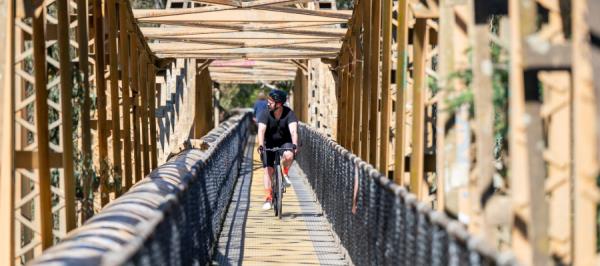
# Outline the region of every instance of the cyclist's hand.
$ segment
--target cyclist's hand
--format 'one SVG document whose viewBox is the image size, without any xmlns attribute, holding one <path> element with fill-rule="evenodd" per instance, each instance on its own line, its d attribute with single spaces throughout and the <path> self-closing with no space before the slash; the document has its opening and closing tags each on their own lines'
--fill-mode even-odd
<svg viewBox="0 0 600 266">
<path fill-rule="evenodd" d="M 294 155 L 296 155 L 298 152 L 298 148 L 296 144 L 292 144 L 293 146 L 292 145 Z"/>
<path fill-rule="evenodd" d="M 264 152 L 264 146 L 263 145 L 259 145 L 259 147 L 257 149 L 258 153 L 261 154 Z"/>
</svg>

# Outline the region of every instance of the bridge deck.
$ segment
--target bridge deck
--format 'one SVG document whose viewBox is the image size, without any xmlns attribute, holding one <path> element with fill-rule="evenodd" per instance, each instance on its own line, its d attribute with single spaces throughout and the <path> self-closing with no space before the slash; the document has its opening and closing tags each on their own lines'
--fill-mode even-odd
<svg viewBox="0 0 600 266">
<path fill-rule="evenodd" d="M 284 195 L 283 216 L 281 220 L 276 218 L 272 210 L 266 211 L 261 210 L 264 198 L 263 177 L 264 171 L 261 166 L 259 156 L 255 149 L 254 141 L 250 141 L 246 148 L 244 162 L 219 240 L 218 248 L 215 254 L 214 265 L 347 265 L 339 248 L 336 244 L 326 219 L 319 209 L 300 169 L 295 164 L 290 170 L 290 178 L 293 184 Z"/>
</svg>

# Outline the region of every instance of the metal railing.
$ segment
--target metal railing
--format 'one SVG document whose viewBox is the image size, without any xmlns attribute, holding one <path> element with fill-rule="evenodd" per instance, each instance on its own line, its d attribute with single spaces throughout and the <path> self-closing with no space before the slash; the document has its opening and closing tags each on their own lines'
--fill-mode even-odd
<svg viewBox="0 0 600 266">
<path fill-rule="evenodd" d="M 233 192 L 234 184 L 240 168 L 251 116 L 247 113 L 233 117 L 202 137 L 206 150 L 188 149 L 170 158 L 168 162 L 154 170 L 151 174 L 131 188 L 128 192 L 108 205 L 99 213 L 91 218 L 86 224 L 72 232 L 59 243 L 45 252 L 31 264 L 38 265 L 48 264 L 81 265 L 205 265 L 211 260 L 213 247 L 220 231 L 226 208 Z"/>
<path fill-rule="evenodd" d="M 500 254 L 476 238 L 471 237 L 460 223 L 449 218 L 445 214 L 432 210 L 427 204 L 418 202 L 413 194 L 408 193 L 406 189 L 397 185 L 374 168 L 330 139 L 315 130 L 302 124 L 299 133 L 302 146 L 298 155 L 297 161 L 305 173 L 327 218 L 350 259 L 356 265 L 510 265 L 515 264 L 512 254 Z"/>
</svg>

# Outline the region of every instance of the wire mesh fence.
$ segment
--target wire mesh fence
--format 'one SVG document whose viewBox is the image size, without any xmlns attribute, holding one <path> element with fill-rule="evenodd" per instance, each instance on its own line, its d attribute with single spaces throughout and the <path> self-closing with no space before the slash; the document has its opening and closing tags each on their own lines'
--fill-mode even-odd
<svg viewBox="0 0 600 266">
<path fill-rule="evenodd" d="M 209 147 L 204 150 L 192 149 L 186 150 L 170 158 L 168 162 L 154 170 L 151 174 L 131 188 L 128 192 L 108 205 L 84 225 L 73 232 L 34 261 L 33 265 L 53 264 L 74 265 L 205 265 L 211 261 L 212 251 L 216 242 L 240 166 L 251 120 L 251 115 L 247 113 L 230 118 L 201 139 Z"/>
<path fill-rule="evenodd" d="M 301 149 L 297 159 L 315 193 L 318 200 L 332 227 L 354 265 L 511 265 L 516 264 L 511 254 L 500 253 L 490 248 L 477 238 L 471 237 L 459 222 L 449 219 L 445 214 L 431 210 L 427 204 L 421 203 L 403 187 L 398 186 L 371 166 L 330 139 L 306 125 L 300 125 L 300 134 Z"/>
</svg>

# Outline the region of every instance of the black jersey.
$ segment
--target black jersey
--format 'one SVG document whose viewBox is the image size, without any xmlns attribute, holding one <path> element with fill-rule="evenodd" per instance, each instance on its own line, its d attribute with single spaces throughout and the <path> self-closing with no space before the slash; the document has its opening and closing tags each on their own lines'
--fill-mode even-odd
<svg viewBox="0 0 600 266">
<path fill-rule="evenodd" d="M 266 125 L 266 130 L 264 139 L 266 147 L 279 147 L 285 143 L 292 143 L 291 134 L 289 128 L 289 124 L 298 121 L 294 113 L 289 107 L 283 106 L 283 111 L 281 116 L 279 120 L 275 119 L 274 111 L 264 110 L 258 117 L 258 123 L 262 123 Z"/>
</svg>

